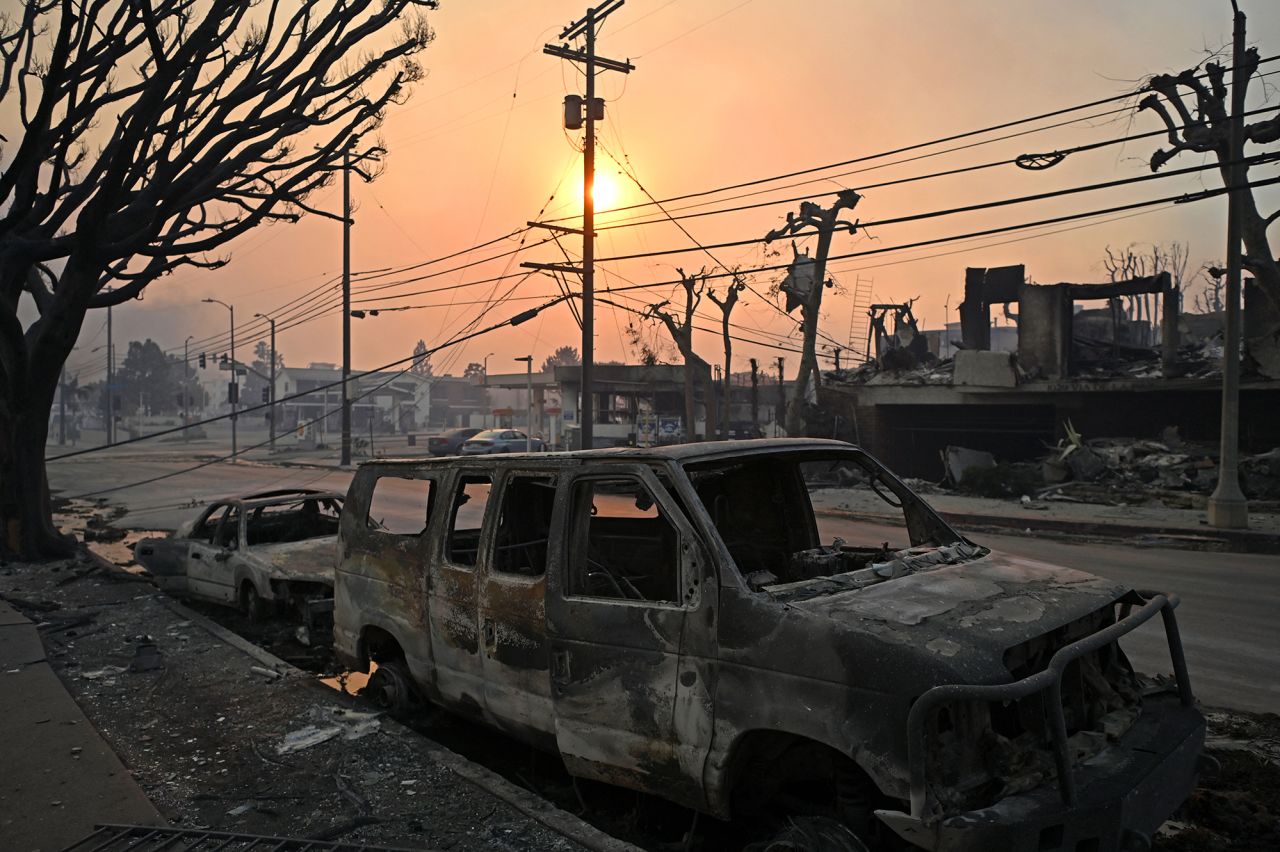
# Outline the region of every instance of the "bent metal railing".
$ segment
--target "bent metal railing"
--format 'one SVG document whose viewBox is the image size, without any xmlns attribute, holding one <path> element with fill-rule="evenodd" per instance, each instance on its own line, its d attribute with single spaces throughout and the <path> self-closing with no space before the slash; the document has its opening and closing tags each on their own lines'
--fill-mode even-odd
<svg viewBox="0 0 1280 852">
<path fill-rule="evenodd" d="M 1071 806 L 1077 801 L 1062 698 L 1062 677 L 1068 665 L 1075 660 L 1099 649 L 1137 628 L 1159 612 L 1162 617 L 1181 703 L 1190 707 L 1194 702 L 1174 610 L 1179 604 L 1178 595 L 1133 591 L 1120 598 L 1121 618 L 1112 625 L 1059 649 L 1044 670 L 1012 683 L 995 685 L 940 685 L 925 692 L 910 708 L 907 726 L 911 816 L 918 820 L 925 820 L 927 776 L 927 750 L 925 726 L 931 711 L 943 703 L 969 700 L 993 702 L 1018 700 L 1047 689 L 1051 736 L 1060 791 L 1064 804 Z"/>
</svg>

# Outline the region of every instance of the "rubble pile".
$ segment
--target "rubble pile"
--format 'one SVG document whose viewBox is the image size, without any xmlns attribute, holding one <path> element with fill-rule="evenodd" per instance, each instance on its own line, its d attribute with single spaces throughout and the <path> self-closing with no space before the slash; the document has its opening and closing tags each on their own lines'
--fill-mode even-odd
<svg viewBox="0 0 1280 852">
<path fill-rule="evenodd" d="M 1202 508 L 1218 479 L 1218 446 L 1182 440 L 1175 429 L 1167 429 L 1160 440 L 1121 438 L 1084 439 L 1067 423 L 1067 437 L 1036 463 L 1002 464 L 991 454 L 951 447 L 945 452 L 946 480 L 958 489 L 987 496 L 1027 496 L 1035 499 L 1130 504 L 1158 503 L 1173 508 Z M 1242 456 L 1239 465 L 1241 488 L 1250 500 L 1280 500 L 1280 447 L 1264 453 Z"/>
<path fill-rule="evenodd" d="M 823 372 L 824 381 L 840 384 L 865 385 L 887 384 L 898 385 L 951 385 L 954 372 L 954 360 L 949 358 L 942 360 L 932 360 L 907 369 L 892 369 L 882 368 L 874 359 L 857 367 Z"/>
</svg>

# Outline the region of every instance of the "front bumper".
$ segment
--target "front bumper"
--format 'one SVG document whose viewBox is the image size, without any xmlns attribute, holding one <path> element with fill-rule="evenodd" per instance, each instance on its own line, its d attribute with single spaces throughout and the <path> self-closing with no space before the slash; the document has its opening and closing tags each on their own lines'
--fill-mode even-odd
<svg viewBox="0 0 1280 852">
<path fill-rule="evenodd" d="M 1184 800 L 1195 786 L 1197 765 L 1204 737 L 1204 719 L 1196 709 L 1182 705 L 1176 695 L 1165 694 L 1146 698 L 1140 717 L 1121 741 L 1073 768 L 1078 794 L 1074 805 L 1065 805 L 1056 786 L 1050 783 L 1023 794 L 1007 797 L 991 807 L 928 822 L 897 811 L 877 811 L 879 818 L 907 841 L 919 847 L 940 852 L 984 852 L 1006 850 L 1125 852 L 1147 849 L 1153 833 Z"/>
<path fill-rule="evenodd" d="M 1057 650 L 1045 668 L 1017 682 L 991 685 L 955 684 L 933 687 L 913 703 L 908 718 L 908 760 L 910 776 L 910 812 L 877 811 L 877 816 L 901 836 L 920 847 L 932 850 L 1009 850 L 1119 852 L 1148 849 L 1150 835 L 1194 789 L 1197 762 L 1204 735 L 1204 719 L 1195 708 L 1174 611 L 1179 601 L 1175 595 L 1131 592 L 1119 600 L 1120 615 L 1117 622 Z M 931 815 L 928 808 L 928 762 L 924 726 L 935 708 L 956 700 L 1011 701 L 1044 692 L 1057 779 L 1055 784 L 1003 799 L 987 808 L 945 817 Z M 1075 766 L 1070 755 L 1062 694 L 1062 678 L 1070 663 L 1115 641 L 1158 615 L 1162 617 L 1178 694 L 1148 698 L 1136 724 L 1119 741 L 1096 756 Z"/>
</svg>

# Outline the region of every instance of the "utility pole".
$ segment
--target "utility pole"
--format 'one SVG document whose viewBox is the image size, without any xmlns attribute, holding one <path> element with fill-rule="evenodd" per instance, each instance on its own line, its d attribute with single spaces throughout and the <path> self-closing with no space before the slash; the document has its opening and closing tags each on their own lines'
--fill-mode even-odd
<svg viewBox="0 0 1280 852">
<path fill-rule="evenodd" d="M 189 363 L 189 343 L 193 336 L 189 335 L 184 341 L 184 364 L 183 387 L 183 429 L 182 434 L 184 443 L 190 439 L 186 428 L 189 421 L 190 374 Z"/>
<path fill-rule="evenodd" d="M 66 439 L 66 394 L 67 388 L 65 362 L 60 372 L 59 387 L 59 446 L 65 445 Z"/>
<path fill-rule="evenodd" d="M 1228 163 L 1227 269 L 1226 274 L 1219 475 L 1216 487 L 1208 502 L 1208 521 L 1212 527 L 1241 529 L 1248 527 L 1248 503 L 1239 486 L 1238 465 L 1239 390 L 1241 327 L 1241 261 L 1242 257 L 1240 223 L 1244 189 L 1241 185 L 1244 172 L 1242 164 L 1244 141 L 1244 98 L 1248 75 L 1245 63 L 1245 41 L 1246 19 L 1243 12 L 1235 8 L 1234 16 L 1231 97 L 1231 115 Z"/>
<path fill-rule="evenodd" d="M 254 318 L 262 318 L 267 320 L 270 326 L 270 358 L 269 381 L 269 447 L 271 452 L 275 451 L 276 428 L 276 363 L 277 359 L 276 350 L 276 320 L 262 313 L 256 313 Z M 349 312 L 344 312 L 344 316 L 349 323 Z"/>
<path fill-rule="evenodd" d="M 533 404 L 531 371 L 533 358 L 531 354 L 526 356 L 516 357 L 514 361 L 526 363 L 527 369 L 527 388 L 526 413 L 527 417 L 526 440 L 526 452 L 531 452 L 531 436 L 533 424 Z"/>
<path fill-rule="evenodd" d="M 754 357 L 750 359 L 751 381 L 751 401 L 752 423 L 754 428 L 759 429 L 759 387 L 758 360 Z"/>
<path fill-rule="evenodd" d="M 803 344 L 796 386 L 791 404 L 786 413 L 786 427 L 789 435 L 796 438 L 803 430 L 802 404 L 808 397 L 811 387 L 816 389 L 819 376 L 816 352 L 816 339 L 823 289 L 828 285 L 825 270 L 833 234 L 842 228 L 852 234 L 856 232 L 856 224 L 837 220 L 841 210 L 854 208 L 862 197 L 852 189 L 838 192 L 836 202 L 826 209 L 814 202 L 802 202 L 799 215 L 788 213 L 786 226 L 770 231 L 765 238 L 766 245 L 779 237 L 813 233 L 816 228 L 818 239 L 810 282 L 801 281 L 795 271 L 801 268 L 799 255 L 791 273 L 781 286 L 788 295 L 788 309 L 798 305 L 802 310 Z"/>
<path fill-rule="evenodd" d="M 593 448 L 594 328 L 594 188 L 595 122 L 604 118 L 604 101 L 595 97 L 595 79 L 597 70 L 610 70 L 628 73 L 635 68 L 629 61 L 620 62 L 595 55 L 595 43 L 598 26 L 611 14 L 623 6 L 626 0 L 608 0 L 598 8 L 588 8 L 584 17 L 568 25 L 560 34 L 561 45 L 545 45 L 543 53 L 583 64 L 585 68 L 585 99 L 570 94 L 565 100 L 565 129 L 579 129 L 582 125 L 583 106 L 585 106 L 585 123 L 582 250 L 582 270 L 568 268 L 569 272 L 580 272 L 583 284 L 581 315 L 582 340 L 581 399 L 579 410 L 581 449 Z M 568 41 L 582 36 L 585 40 L 585 48 L 577 50 L 569 48 Z"/>
<path fill-rule="evenodd" d="M 357 140 L 353 137 L 343 150 L 343 216 L 342 258 L 343 264 L 342 285 L 342 357 L 341 410 L 341 443 L 340 464 L 346 466 L 351 464 L 351 404 L 349 388 L 351 369 L 351 340 L 350 321 L 351 317 L 350 284 L 350 232 L 352 224 L 350 186 L 350 172 L 355 171 L 366 182 L 371 182 L 375 175 L 360 168 L 358 163 L 367 160 L 379 162 L 378 155 L 386 152 L 380 147 L 374 147 L 353 162 L 351 151 Z"/>
<path fill-rule="evenodd" d="M 350 286 L 350 237 L 351 219 L 350 198 L 351 144 L 343 149 L 343 213 L 342 258 L 343 265 L 342 282 L 342 374 L 341 397 L 341 445 L 340 464 L 345 467 L 351 465 L 351 410 L 348 385 L 351 371 Z"/>
<path fill-rule="evenodd" d="M 778 371 L 778 383 L 779 383 L 777 412 L 775 416 L 775 437 L 777 437 L 778 425 L 787 412 L 787 404 L 784 380 L 784 358 L 780 356 L 776 360 Z"/>
<path fill-rule="evenodd" d="M 106 441 L 107 445 L 113 444 L 115 435 L 114 378 L 113 324 L 112 313 L 112 306 L 108 304 L 107 317 L 107 421 Z"/>
</svg>

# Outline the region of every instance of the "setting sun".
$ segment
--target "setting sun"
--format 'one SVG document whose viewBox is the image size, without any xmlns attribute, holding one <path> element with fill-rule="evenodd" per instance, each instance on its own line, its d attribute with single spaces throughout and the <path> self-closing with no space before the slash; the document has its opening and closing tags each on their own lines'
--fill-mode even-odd
<svg viewBox="0 0 1280 852">
<path fill-rule="evenodd" d="M 593 199 L 597 211 L 607 211 L 624 203 L 623 196 L 623 188 L 618 175 L 610 171 L 598 170 L 595 175 L 595 180 L 593 190 Z M 583 181 L 579 174 L 576 184 L 575 197 L 580 197 L 582 193 Z"/>
</svg>

